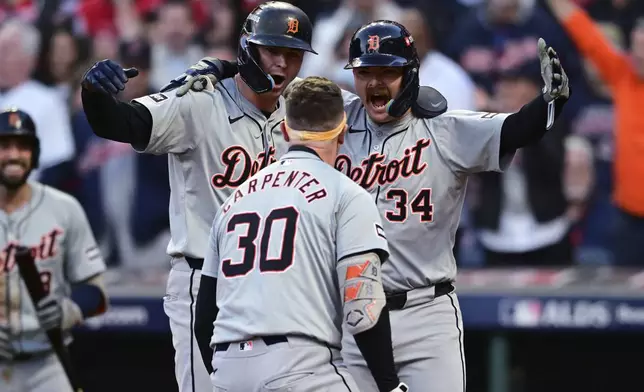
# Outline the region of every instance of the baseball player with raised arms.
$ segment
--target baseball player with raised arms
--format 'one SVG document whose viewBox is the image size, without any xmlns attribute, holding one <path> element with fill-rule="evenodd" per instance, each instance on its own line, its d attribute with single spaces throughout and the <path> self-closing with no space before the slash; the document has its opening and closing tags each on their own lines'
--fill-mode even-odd
<svg viewBox="0 0 644 392">
<path fill-rule="evenodd" d="M 97 62 L 85 75 L 82 82 L 83 107 L 94 132 L 101 137 L 130 144 L 141 153 L 168 154 L 171 195 L 169 208 L 171 237 L 167 252 L 172 258 L 172 268 L 168 280 L 164 308 L 170 322 L 175 352 L 175 370 L 180 392 L 211 391 L 212 387 L 193 335 L 195 304 L 205 252 L 208 248 L 208 236 L 216 211 L 238 186 L 263 167 L 275 160 L 275 142 L 271 131 L 278 128 L 284 116 L 283 90 L 298 74 L 305 51 L 315 53 L 310 45 L 312 26 L 306 14 L 293 5 L 282 2 L 269 2 L 260 5 L 248 15 L 240 36 L 237 62 L 239 74 L 218 84 L 215 89 L 202 93 L 188 93 L 181 97 L 173 93 L 158 93 L 136 99 L 131 103 L 120 102 L 113 96 L 123 89 L 128 78 L 136 76 L 136 70 L 124 70 L 110 59 Z"/>
<path fill-rule="evenodd" d="M 381 212 L 391 252 L 390 260 L 383 265 L 383 280 L 390 312 L 395 357 L 400 377 L 411 389 L 432 392 L 464 392 L 466 384 L 462 318 L 457 297 L 453 292 L 457 269 L 453 253 L 454 239 L 462 208 L 468 176 L 481 171 L 501 171 L 509 165 L 516 150 L 540 140 L 561 112 L 570 94 L 567 77 L 554 50 L 540 38 L 539 45 L 542 75 L 545 85 L 542 93 L 515 114 L 450 111 L 431 119 L 419 119 L 408 109 L 418 87 L 417 71 L 419 61 L 412 37 L 402 25 L 389 21 L 375 21 L 357 30 L 350 41 L 350 56 L 346 69 L 352 69 L 358 98 L 346 105 L 349 129 L 335 164 L 336 168 L 358 183 L 372 195 Z M 351 335 L 344 335 L 343 356 L 362 391 L 375 390 L 374 381 Z"/>
<path fill-rule="evenodd" d="M 311 77 L 294 83 L 286 103 L 286 118 L 281 127 L 289 146 L 288 152 L 276 163 L 261 170 L 245 182 L 226 201 L 214 219 L 198 297 L 195 329 L 205 364 L 210 368 L 215 389 L 231 392 L 256 392 L 274 390 L 310 392 L 327 391 L 359 391 L 343 364 L 340 352 L 343 319 L 347 320 L 347 331 L 353 335 L 378 385 L 377 392 L 408 391 L 407 386 L 399 382 L 394 366 L 389 319 L 379 266 L 387 259 L 387 244 L 379 213 L 371 197 L 366 191 L 332 167 L 347 127 L 341 89 L 327 78 Z"/>
<path fill-rule="evenodd" d="M 101 280 L 105 265 L 82 207 L 73 197 L 37 182 L 27 181 L 31 171 L 38 166 L 40 145 L 33 119 L 26 113 L 15 108 L 0 112 L 0 225 L 0 242 L 2 249 L 0 256 L 0 390 L 10 392 L 29 392 L 72 391 L 72 387 L 44 331 L 61 327 L 67 344 L 71 341 L 70 329 L 87 318 L 105 312 L 108 301 Z M 34 304 L 19 273 L 15 258 L 18 247 L 31 248 L 47 296 L 38 303 Z"/>
<path fill-rule="evenodd" d="M 346 92 L 344 97 L 349 129 L 334 166 L 370 192 L 381 212 L 391 251 L 390 261 L 383 265 L 383 282 L 391 315 L 394 352 L 400 378 L 413 390 L 436 392 L 464 391 L 466 383 L 462 321 L 457 296 L 453 293 L 456 274 L 453 247 L 469 174 L 483 171 L 500 171 L 507 167 L 517 149 L 539 141 L 560 114 L 570 95 L 567 77 L 554 50 L 541 39 L 538 43 L 544 84 L 543 92 L 515 114 L 450 111 L 442 115 L 419 118 L 418 58 L 412 37 L 404 27 L 392 21 L 375 21 L 358 29 L 350 41 L 350 58 L 346 68 L 353 70 L 357 96 Z M 351 334 L 344 334 L 343 357 L 361 389 L 367 391 L 376 390 L 376 384 Z M 429 109 L 442 104 L 431 100 L 422 105 Z"/>
</svg>

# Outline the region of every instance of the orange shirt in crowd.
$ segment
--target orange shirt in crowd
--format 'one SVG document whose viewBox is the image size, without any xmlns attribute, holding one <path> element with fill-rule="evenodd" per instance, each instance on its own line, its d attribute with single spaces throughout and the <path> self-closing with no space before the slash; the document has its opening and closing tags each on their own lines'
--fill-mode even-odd
<svg viewBox="0 0 644 392">
<path fill-rule="evenodd" d="M 583 10 L 577 10 L 566 19 L 563 24 L 582 55 L 594 64 L 604 81 L 611 88 L 615 109 L 615 144 L 614 167 L 614 199 L 616 204 L 629 214 L 644 217 L 644 80 L 639 78 L 627 54 L 617 51 Z"/>
</svg>

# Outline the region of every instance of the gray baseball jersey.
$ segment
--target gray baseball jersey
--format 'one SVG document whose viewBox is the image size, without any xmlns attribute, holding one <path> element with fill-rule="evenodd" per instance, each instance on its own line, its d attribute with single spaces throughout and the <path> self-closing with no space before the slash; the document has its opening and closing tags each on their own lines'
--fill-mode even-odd
<svg viewBox="0 0 644 392">
<path fill-rule="evenodd" d="M 343 276 L 337 273 L 338 261 L 345 257 L 373 250 L 388 251 L 379 213 L 369 194 L 310 151 L 291 149 L 279 162 L 263 169 L 238 189 L 225 203 L 213 223 L 209 248 L 202 274 L 218 278 L 217 301 L 220 311 L 215 322 L 212 344 L 247 340 L 257 336 L 276 335 L 305 335 L 336 347 L 340 346 L 343 309 Z"/>
<path fill-rule="evenodd" d="M 32 188 L 32 196 L 29 204 L 10 214 L 0 212 L 0 242 L 2 246 L 2 252 L 0 256 L 0 323 L 8 325 L 13 336 L 13 348 L 18 352 L 31 352 L 44 351 L 50 348 L 46 335 L 40 327 L 33 304 L 15 263 L 16 245 L 29 246 L 35 255 L 36 264 L 46 291 L 51 295 L 57 297 L 69 296 L 71 290 L 70 284 L 81 282 L 105 271 L 105 265 L 83 209 L 76 199 L 62 192 L 35 182 L 29 182 Z"/>
<path fill-rule="evenodd" d="M 408 290 L 454 279 L 456 275 L 456 265 L 452 250 L 464 200 L 468 174 L 484 171 L 501 171 L 511 162 L 512 156 L 499 158 L 501 127 L 508 114 L 487 113 L 467 111 L 451 111 L 432 119 L 418 119 L 409 114 L 397 121 L 382 125 L 371 123 L 359 98 L 351 94 L 344 95 L 349 127 L 336 162 L 336 168 L 359 184 L 371 194 L 381 212 L 391 251 L 390 261 L 383 265 L 383 284 L 387 291 Z"/>
<path fill-rule="evenodd" d="M 141 152 L 156 154 L 169 154 L 169 177 L 171 192 L 169 211 L 171 238 L 167 251 L 171 255 L 184 255 L 202 259 L 207 248 L 209 230 L 218 207 L 232 194 L 233 190 L 267 164 L 274 161 L 276 153 L 272 134 L 284 117 L 283 98 L 279 100 L 279 108 L 268 118 L 239 92 L 234 77 L 219 82 L 213 92 L 190 92 L 182 97 L 177 97 L 174 92 L 153 94 L 135 100 L 148 108 L 152 116 L 153 126 L 151 138 L 148 144 Z"/>
</svg>

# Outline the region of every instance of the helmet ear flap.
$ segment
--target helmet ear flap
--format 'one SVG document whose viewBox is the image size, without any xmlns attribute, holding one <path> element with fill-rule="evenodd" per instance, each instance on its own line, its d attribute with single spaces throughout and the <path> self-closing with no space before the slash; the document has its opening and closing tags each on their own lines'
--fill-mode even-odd
<svg viewBox="0 0 644 392">
<path fill-rule="evenodd" d="M 402 80 L 401 89 L 396 97 L 388 102 L 386 108 L 389 115 L 396 118 L 402 117 L 411 107 L 418 97 L 419 84 L 418 65 L 417 63 L 413 63 L 406 68 L 405 73 Z"/>
<path fill-rule="evenodd" d="M 273 78 L 262 69 L 259 63 L 259 51 L 256 46 L 248 41 L 246 34 L 240 38 L 238 60 L 239 73 L 243 81 L 257 94 L 262 94 L 271 91 L 275 85 Z"/>
</svg>

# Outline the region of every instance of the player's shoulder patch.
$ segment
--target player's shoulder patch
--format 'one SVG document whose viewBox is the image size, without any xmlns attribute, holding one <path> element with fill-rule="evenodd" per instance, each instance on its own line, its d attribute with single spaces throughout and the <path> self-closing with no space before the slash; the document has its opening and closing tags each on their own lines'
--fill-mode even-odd
<svg viewBox="0 0 644 392">
<path fill-rule="evenodd" d="M 156 94 L 151 94 L 146 97 L 148 97 L 157 103 L 159 103 L 168 99 L 168 98 L 169 97 L 162 93 L 154 93 Z"/>
</svg>

